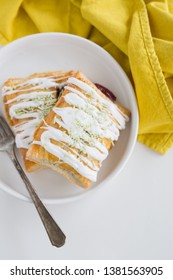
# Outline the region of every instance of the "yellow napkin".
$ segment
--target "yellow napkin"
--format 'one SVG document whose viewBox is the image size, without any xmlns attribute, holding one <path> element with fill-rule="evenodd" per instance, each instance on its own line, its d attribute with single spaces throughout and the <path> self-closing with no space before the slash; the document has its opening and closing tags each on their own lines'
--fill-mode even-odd
<svg viewBox="0 0 173 280">
<path fill-rule="evenodd" d="M 29 34 L 41 32 L 59 32 L 72 33 L 90 39 L 103 47 L 118 61 L 134 84 L 139 110 L 140 119 L 138 140 L 156 151 L 164 154 L 173 144 L 173 47 L 173 0 L 167 0 L 77 0 L 0 0 L 0 42 L 4 45 L 18 38 Z"/>
</svg>

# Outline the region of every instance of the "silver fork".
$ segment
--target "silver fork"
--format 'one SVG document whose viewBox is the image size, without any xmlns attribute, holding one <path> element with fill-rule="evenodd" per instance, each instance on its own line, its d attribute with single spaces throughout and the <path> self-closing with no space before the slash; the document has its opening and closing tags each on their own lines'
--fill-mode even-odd
<svg viewBox="0 0 173 280">
<path fill-rule="evenodd" d="M 63 246 L 65 242 L 65 238 L 66 238 L 64 234 L 54 220 L 39 198 L 34 189 L 28 178 L 24 172 L 16 156 L 15 151 L 15 143 L 14 136 L 6 122 L 2 116 L 0 116 L 0 151 L 4 151 L 7 152 L 11 159 L 14 165 L 18 171 L 25 184 L 27 189 L 34 204 L 39 214 L 51 242 L 53 246 L 59 247 Z"/>
</svg>

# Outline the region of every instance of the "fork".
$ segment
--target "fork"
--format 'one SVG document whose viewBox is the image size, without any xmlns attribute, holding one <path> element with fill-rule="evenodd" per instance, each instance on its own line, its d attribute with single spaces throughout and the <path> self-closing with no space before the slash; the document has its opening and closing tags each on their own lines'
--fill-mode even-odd
<svg viewBox="0 0 173 280">
<path fill-rule="evenodd" d="M 5 120 L 1 115 L 0 117 L 0 151 L 2 151 L 7 152 L 11 159 L 14 165 L 18 171 L 20 175 L 23 180 L 33 202 L 38 212 L 41 219 L 46 230 L 50 240 L 53 246 L 59 247 L 63 246 L 65 242 L 65 238 L 66 238 L 64 234 L 50 214 L 38 196 L 31 183 L 26 175 L 23 170 L 16 156 L 15 151 L 15 141 L 14 136 L 12 132 L 7 124 Z"/>
</svg>

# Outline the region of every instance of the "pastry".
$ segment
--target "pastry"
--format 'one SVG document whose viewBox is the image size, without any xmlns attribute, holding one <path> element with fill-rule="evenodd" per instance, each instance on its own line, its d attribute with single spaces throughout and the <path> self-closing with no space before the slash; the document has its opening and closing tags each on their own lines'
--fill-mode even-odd
<svg viewBox="0 0 173 280">
<path fill-rule="evenodd" d="M 68 72 L 60 71 L 50 72 L 44 73 L 34 74 L 26 78 L 11 78 L 6 81 L 3 86 L 2 89 L 3 98 L 7 119 L 9 123 L 12 127 L 15 135 L 16 146 L 21 149 L 21 151 L 24 161 L 26 169 L 29 172 L 34 171 L 40 168 L 40 166 L 34 162 L 26 160 L 26 153 L 33 139 L 33 135 L 36 128 L 44 117 L 47 115 L 56 102 L 61 89 L 64 85 L 68 77 L 70 77 L 73 73 L 73 71 Z"/>
<path fill-rule="evenodd" d="M 34 139 L 26 155 L 27 159 L 35 162 L 41 165 L 49 167 L 59 172 L 72 182 L 84 188 L 88 188 L 92 182 L 97 181 L 97 175 L 103 160 L 105 160 L 114 142 L 118 140 L 121 129 L 125 129 L 126 123 L 129 119 L 130 113 L 127 109 L 117 103 L 114 103 L 107 97 L 90 81 L 86 78 L 82 72 L 79 71 L 68 79 L 61 96 L 50 112 L 40 124 L 36 130 L 34 135 Z"/>
</svg>

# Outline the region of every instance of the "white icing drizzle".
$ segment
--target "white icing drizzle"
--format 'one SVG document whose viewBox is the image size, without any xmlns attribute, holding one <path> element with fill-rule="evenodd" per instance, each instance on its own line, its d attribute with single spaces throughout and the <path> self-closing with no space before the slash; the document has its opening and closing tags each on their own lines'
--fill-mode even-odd
<svg viewBox="0 0 173 280">
<path fill-rule="evenodd" d="M 40 99 L 42 98 L 47 96 L 47 97 L 52 95 L 55 91 L 43 92 L 45 91 L 41 91 L 37 92 L 31 92 L 28 96 L 28 93 L 24 94 L 17 95 L 16 97 L 10 99 L 6 102 L 5 103 L 5 104 L 9 104 L 15 102 L 15 101 L 19 101 L 25 99 L 36 99 L 37 97 L 38 101 L 40 97 Z"/>
<path fill-rule="evenodd" d="M 2 89 L 2 95 L 9 95 L 14 94 L 20 92 L 27 92 L 30 90 L 47 89 L 51 88 L 52 87 L 57 87 L 60 85 L 62 85 L 62 82 L 59 82 L 63 79 L 66 79 L 70 76 L 64 75 L 65 76 L 60 75 L 60 78 L 51 76 L 45 77 L 32 78 L 15 86 L 4 86 Z M 28 89 L 28 86 L 30 86 L 32 87 Z M 24 88 L 27 87 L 26 89 Z"/>
<path fill-rule="evenodd" d="M 72 87 L 71 90 L 72 92 L 65 96 L 64 98 L 67 103 L 76 107 L 80 109 L 84 109 L 82 110 L 91 116 L 92 116 L 91 122 L 94 126 L 94 122 L 98 127 L 98 125 L 105 130 L 105 126 L 107 129 L 108 130 L 104 131 L 104 135 L 103 137 L 107 138 L 111 138 L 111 140 L 117 140 L 119 135 L 119 130 L 117 126 L 114 121 L 110 118 L 108 116 L 105 112 L 100 111 L 96 106 L 92 105 L 92 103 L 91 99 L 87 99 L 83 100 L 83 97 L 73 93 L 73 89 Z M 109 133 L 109 131 L 114 133 L 113 134 Z"/>
<path fill-rule="evenodd" d="M 98 94 L 96 90 L 87 84 L 80 80 L 73 77 L 71 77 L 68 79 L 68 83 L 71 83 L 83 90 L 92 97 L 92 98 L 100 103 L 106 111 L 110 112 L 114 118 L 115 119 L 117 120 L 121 127 L 121 129 L 124 129 L 125 127 L 125 122 L 129 120 L 128 116 L 127 116 L 120 111 L 116 104 L 109 100 L 104 98 L 100 95 Z"/>
<path fill-rule="evenodd" d="M 61 117 L 62 121 L 59 124 L 61 125 L 69 131 L 72 137 L 79 138 L 83 131 L 84 131 L 95 138 L 107 138 L 113 140 L 111 141 L 117 140 L 119 135 L 119 131 L 118 130 L 118 134 L 113 133 L 112 131 L 112 127 L 107 127 L 107 123 L 104 124 L 104 120 L 103 119 L 101 125 L 97 119 L 97 118 L 94 119 L 90 113 L 88 109 L 88 113 L 80 109 L 76 108 L 68 107 L 64 107 L 66 108 L 53 108 L 54 112 Z M 57 119 L 56 120 L 58 123 Z"/>
<path fill-rule="evenodd" d="M 92 181 L 96 181 L 97 176 L 97 172 L 94 170 L 93 170 L 86 165 L 83 164 L 76 156 L 71 153 L 70 153 L 61 147 L 58 146 L 52 143 L 51 143 L 50 139 L 52 139 L 60 141 L 64 141 L 66 140 L 68 142 L 70 138 L 70 136 L 68 140 L 68 134 L 66 138 L 67 139 L 63 139 L 62 135 L 60 131 L 61 130 L 54 129 L 58 131 L 55 132 L 51 129 L 53 128 L 48 127 L 48 131 L 47 129 L 41 136 L 40 142 L 35 141 L 32 143 L 41 145 L 40 144 L 50 153 L 54 155 L 60 159 L 65 163 L 69 164 L 71 166 L 84 177 L 89 177 Z"/>
<path fill-rule="evenodd" d="M 51 76 L 45 77 L 32 78 L 28 80 L 15 85 L 13 87 L 9 86 L 5 86 L 2 88 L 3 96 L 17 94 L 17 96 L 13 97 L 6 102 L 6 104 L 10 104 L 9 113 L 11 119 L 21 119 L 21 123 L 13 128 L 16 134 L 16 144 L 18 148 L 24 148 L 28 149 L 33 139 L 34 132 L 36 128 L 39 124 L 43 118 L 50 110 L 56 102 L 58 100 L 55 98 L 56 94 L 56 88 L 64 86 L 64 79 L 66 79 L 70 76 L 60 74 L 59 76 L 55 77 Z"/>
<path fill-rule="evenodd" d="M 40 141 L 34 141 L 33 143 L 43 146 L 47 151 L 60 159 L 61 161 L 66 163 L 73 167 L 78 173 L 92 181 L 96 181 L 97 177 L 97 173 L 102 162 L 108 155 L 108 151 L 105 145 L 101 140 L 103 137 L 114 141 L 118 139 L 119 135 L 119 129 L 123 129 L 128 118 L 121 112 L 117 106 L 110 101 L 100 96 L 97 91 L 85 83 L 75 78 L 70 77 L 65 88 L 68 92 L 63 97 L 66 102 L 71 106 L 69 107 L 54 107 L 53 110 L 55 114 L 54 123 L 65 129 L 66 132 L 50 126 L 45 123 L 44 128 L 46 130 L 42 133 Z M 65 145 L 60 147 L 60 146 L 52 143 L 51 140 L 54 140 Z M 73 88 L 71 84 L 78 86 L 79 90 Z"/>
</svg>

